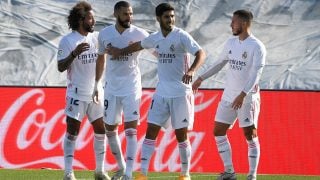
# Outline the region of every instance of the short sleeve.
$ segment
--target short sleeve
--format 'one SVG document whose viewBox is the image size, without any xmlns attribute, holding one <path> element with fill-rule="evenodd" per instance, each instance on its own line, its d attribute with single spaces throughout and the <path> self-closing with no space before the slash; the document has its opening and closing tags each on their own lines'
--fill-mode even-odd
<svg viewBox="0 0 320 180">
<path fill-rule="evenodd" d="M 71 52 L 72 51 L 70 47 L 66 37 L 63 37 L 60 42 L 59 44 L 57 56 L 57 60 L 59 61 L 66 58 Z"/>
</svg>

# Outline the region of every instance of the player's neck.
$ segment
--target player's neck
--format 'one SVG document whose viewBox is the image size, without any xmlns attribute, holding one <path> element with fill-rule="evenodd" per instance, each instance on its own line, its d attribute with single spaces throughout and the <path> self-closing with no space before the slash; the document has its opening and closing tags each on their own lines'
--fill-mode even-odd
<svg viewBox="0 0 320 180">
<path fill-rule="evenodd" d="M 87 36 L 89 32 L 86 31 L 81 28 L 80 28 L 76 31 L 83 36 Z"/>
<path fill-rule="evenodd" d="M 240 34 L 239 35 L 239 39 L 240 41 L 244 41 L 246 38 L 250 36 L 250 31 L 245 31 Z"/>
<path fill-rule="evenodd" d="M 172 28 L 171 30 L 167 30 L 163 28 L 161 28 L 161 32 L 163 36 L 164 37 L 166 37 L 171 31 L 172 33 Z"/>
<path fill-rule="evenodd" d="M 117 23 L 115 26 L 116 30 L 120 33 L 118 34 L 122 34 L 127 28 L 125 28 Z"/>
</svg>

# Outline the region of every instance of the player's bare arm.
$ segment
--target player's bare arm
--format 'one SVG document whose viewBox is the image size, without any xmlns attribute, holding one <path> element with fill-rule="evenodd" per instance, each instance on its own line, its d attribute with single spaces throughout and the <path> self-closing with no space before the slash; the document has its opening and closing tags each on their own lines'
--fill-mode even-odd
<svg viewBox="0 0 320 180">
<path fill-rule="evenodd" d="M 197 93 L 198 89 L 201 85 L 203 80 L 201 77 L 198 77 L 196 81 L 194 81 L 194 83 L 192 85 L 192 89 L 194 93 Z"/>
<path fill-rule="evenodd" d="M 200 49 L 195 55 L 195 59 L 193 63 L 189 69 L 182 78 L 182 82 L 186 84 L 188 84 L 192 82 L 192 79 L 195 73 L 202 64 L 204 63 L 206 55 L 204 51 L 205 50 Z"/>
<path fill-rule="evenodd" d="M 246 93 L 242 91 L 235 99 L 232 104 L 232 108 L 236 110 L 241 108 L 245 97 L 246 95 Z"/>
<path fill-rule="evenodd" d="M 101 87 L 102 89 L 101 79 L 105 66 L 105 61 L 106 55 L 98 55 L 97 61 L 96 64 L 96 75 L 95 80 L 94 91 L 92 97 L 94 102 L 97 103 L 99 102 L 99 97 L 100 99 L 98 91 Z"/>
<path fill-rule="evenodd" d="M 58 61 L 58 68 L 59 72 L 63 72 L 70 67 L 71 64 L 75 58 L 83 52 L 89 50 L 90 46 L 88 43 L 82 43 L 80 44 L 72 51 L 71 52 L 65 59 Z"/>
<path fill-rule="evenodd" d="M 116 59 L 117 58 L 122 55 L 128 54 L 131 53 L 142 50 L 144 48 L 141 45 L 141 41 L 137 41 L 139 42 L 136 42 L 124 48 L 120 49 L 113 46 L 112 45 L 108 46 L 106 50 L 107 54 L 112 55 L 112 57 Z"/>
</svg>

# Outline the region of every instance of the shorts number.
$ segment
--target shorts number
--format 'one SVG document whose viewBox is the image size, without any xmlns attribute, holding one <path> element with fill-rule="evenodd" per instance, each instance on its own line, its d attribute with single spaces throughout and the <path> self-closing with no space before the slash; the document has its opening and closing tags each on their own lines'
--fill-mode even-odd
<svg viewBox="0 0 320 180">
<path fill-rule="evenodd" d="M 71 98 L 70 104 L 78 106 L 79 104 L 79 100 L 78 100 Z"/>
<path fill-rule="evenodd" d="M 152 109 L 153 108 L 154 98 L 151 103 L 150 109 Z"/>
<path fill-rule="evenodd" d="M 108 100 L 104 100 L 104 105 L 106 111 L 108 108 Z"/>
</svg>

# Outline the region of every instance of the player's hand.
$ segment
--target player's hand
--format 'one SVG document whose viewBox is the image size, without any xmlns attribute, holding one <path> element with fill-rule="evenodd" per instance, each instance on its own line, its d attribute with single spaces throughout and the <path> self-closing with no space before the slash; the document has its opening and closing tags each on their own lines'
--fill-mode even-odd
<svg viewBox="0 0 320 180">
<path fill-rule="evenodd" d="M 235 99 L 232 104 L 232 108 L 236 110 L 240 109 L 242 106 L 244 99 L 244 98 L 246 95 L 246 93 L 242 92 L 235 98 Z"/>
<path fill-rule="evenodd" d="M 194 94 L 196 94 L 198 90 L 198 89 L 200 86 L 202 82 L 202 79 L 199 77 L 192 85 L 192 89 Z"/>
<path fill-rule="evenodd" d="M 96 81 L 94 86 L 94 90 L 92 96 L 93 102 L 97 104 L 99 104 L 99 89 L 101 88 L 101 84 L 98 80 L 98 82 Z"/>
<path fill-rule="evenodd" d="M 192 79 L 194 75 L 194 71 L 189 70 L 187 73 L 186 72 L 182 78 L 182 82 L 186 84 L 188 84 L 192 82 Z"/>
<path fill-rule="evenodd" d="M 83 52 L 89 50 L 90 46 L 88 43 L 84 42 L 79 44 L 78 45 L 73 51 L 73 55 L 77 56 L 81 54 Z"/>
<path fill-rule="evenodd" d="M 112 58 L 116 59 L 117 58 L 121 55 L 121 49 L 115 47 L 110 44 L 109 43 L 106 49 L 106 53 L 112 56 Z"/>
</svg>

